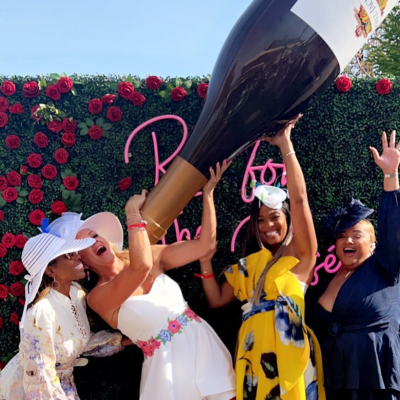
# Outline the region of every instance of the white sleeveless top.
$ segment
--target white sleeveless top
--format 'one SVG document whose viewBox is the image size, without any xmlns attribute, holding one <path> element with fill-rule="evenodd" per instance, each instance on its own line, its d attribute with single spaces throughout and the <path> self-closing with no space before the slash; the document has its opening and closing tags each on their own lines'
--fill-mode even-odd
<svg viewBox="0 0 400 400">
<path fill-rule="evenodd" d="M 208 396 L 231 391 L 235 391 L 236 383 L 235 374 L 232 367 L 231 355 L 208 323 L 197 316 L 188 306 L 177 283 L 163 273 L 155 279 L 151 291 L 145 295 L 131 297 L 124 302 L 119 310 L 118 321 L 118 329 L 143 350 L 145 358 L 142 370 L 140 393 L 140 400 L 202 400 Z"/>
</svg>

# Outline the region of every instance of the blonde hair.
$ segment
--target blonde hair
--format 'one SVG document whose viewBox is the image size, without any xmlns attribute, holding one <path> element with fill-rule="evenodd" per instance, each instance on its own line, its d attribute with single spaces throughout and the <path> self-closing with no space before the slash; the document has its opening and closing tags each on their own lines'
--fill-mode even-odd
<svg viewBox="0 0 400 400">
<path fill-rule="evenodd" d="M 360 223 L 364 225 L 367 230 L 368 234 L 369 233 L 371 240 L 371 242 L 375 243 L 376 241 L 375 229 L 372 223 L 368 220 L 365 219 L 360 221 Z"/>
<path fill-rule="evenodd" d="M 116 256 L 118 258 L 124 262 L 124 266 L 129 268 L 130 264 L 129 250 L 125 249 L 118 251 L 116 245 L 110 242 L 109 242 L 112 250 Z"/>
</svg>

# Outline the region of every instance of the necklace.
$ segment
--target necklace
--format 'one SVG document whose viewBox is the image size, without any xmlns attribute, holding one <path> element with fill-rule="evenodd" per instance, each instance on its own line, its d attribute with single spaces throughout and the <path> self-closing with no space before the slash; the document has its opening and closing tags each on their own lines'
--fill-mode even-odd
<svg viewBox="0 0 400 400">
<path fill-rule="evenodd" d="M 345 279 L 346 278 L 354 271 L 352 270 L 348 271 L 345 275 Z"/>
</svg>

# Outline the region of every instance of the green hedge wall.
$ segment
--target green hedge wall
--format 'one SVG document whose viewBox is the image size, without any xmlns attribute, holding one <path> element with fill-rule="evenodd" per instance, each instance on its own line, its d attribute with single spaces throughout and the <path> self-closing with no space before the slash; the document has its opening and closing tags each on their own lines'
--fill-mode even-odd
<svg viewBox="0 0 400 400">
<path fill-rule="evenodd" d="M 201 82 L 208 83 L 208 77 L 188 79 L 164 79 L 158 89 L 147 88 L 145 80 L 134 77 L 96 76 L 71 76 L 74 83 L 73 89 L 60 95 L 60 100 L 51 101 L 45 91 L 57 97 L 55 86 L 61 77 L 54 74 L 45 77 L 0 77 L 0 85 L 5 90 L 4 82 L 13 81 L 16 92 L 10 96 L 0 95 L 0 146 L 0 184 L 10 171 L 22 172 L 17 200 L 7 203 L 0 198 L 0 239 L 7 233 L 29 236 L 38 233 L 37 228 L 29 219 L 32 210 L 41 210 L 51 220 L 57 217 L 51 209 L 53 201 L 63 201 L 70 210 L 82 211 L 84 218 L 100 211 L 113 211 L 123 220 L 124 205 L 128 197 L 144 188 L 150 189 L 154 186 L 155 170 L 154 151 L 151 132 L 156 131 L 160 161 L 165 160 L 174 152 L 182 138 L 182 127 L 175 121 L 160 121 L 141 131 L 134 139 L 131 146 L 132 157 L 129 164 L 124 164 L 123 153 L 126 140 L 133 129 L 150 118 L 167 114 L 182 116 L 191 131 L 201 111 L 203 101 L 197 90 Z M 357 197 L 370 206 L 376 207 L 383 179 L 374 163 L 368 149 L 369 144 L 380 148 L 380 134 L 383 129 L 389 131 L 400 126 L 400 85 L 394 81 L 390 94 L 381 95 L 376 92 L 374 80 L 355 81 L 349 93 L 340 92 L 334 85 L 306 111 L 293 133 L 296 151 L 306 178 L 311 206 L 321 241 L 319 246 L 323 257 L 329 244 L 322 240 L 321 221 L 328 209 Z M 74 372 L 81 399 L 138 398 L 142 357 L 139 350 L 131 347 L 119 354 L 107 359 L 91 359 L 89 365 Z M 236 159 L 215 192 L 218 221 L 218 252 L 215 258 L 215 268 L 218 272 L 238 258 L 244 238 L 244 228 L 239 235 L 235 253 L 230 252 L 230 240 L 237 225 L 248 215 L 250 205 L 243 202 L 240 195 L 242 182 L 251 148 Z M 181 286 L 185 296 L 192 308 L 212 324 L 229 348 L 233 352 L 240 319 L 240 309 L 238 303 L 220 310 L 208 310 L 199 281 L 192 276 L 199 266 L 194 264 L 174 271 L 170 274 Z M 6 364 L 16 351 L 19 339 L 17 325 L 11 321 L 21 311 L 23 298 L 9 294 L 5 299 L 0 299 L 0 361 Z M 21 248 L 14 246 L 0 260 L 0 284 L 9 287 L 16 282 L 25 283 L 23 272 L 15 276 L 10 273 L 10 263 L 20 259 Z M 201 221 L 201 196 L 192 200 L 178 220 L 180 229 L 188 228 L 193 235 Z M 68 118 L 76 120 L 75 144 L 67 148 L 61 139 L 65 130 L 55 133 L 48 129 L 47 121 Z M 120 82 L 129 82 L 146 98 L 142 106 L 117 94 Z M 262 142 L 253 165 L 264 165 L 269 158 L 281 163 L 278 150 Z M 32 188 L 28 184 L 28 177 L 33 174 L 41 176 L 43 198 L 38 205 L 30 202 Z M 112 104 L 104 106 L 102 111 L 95 115 L 88 110 L 89 100 L 102 98 L 106 94 L 116 95 Z M 67 176 L 75 176 L 80 183 L 74 192 L 66 190 L 62 180 Z M 123 114 L 121 121 L 110 122 L 106 112 L 113 106 L 119 107 Z M 104 135 L 98 140 L 94 140 L 86 133 L 92 124 L 101 125 Z M 43 178 L 42 167 L 48 163 L 57 169 L 57 176 L 51 180 Z M 40 148 L 33 142 L 36 132 L 43 132 L 48 138 L 48 147 Z M 37 168 L 29 167 L 27 160 L 31 152 L 42 156 L 42 165 Z M 69 158 L 66 164 L 57 163 L 54 154 L 57 149 L 65 149 Z M 179 101 L 170 100 L 175 87 L 186 88 L 187 95 Z M 20 138 L 20 147 L 11 150 L 7 145 L 10 134 Z M 25 86 L 30 80 L 39 83 L 41 93 L 32 98 L 24 97 L 35 92 L 35 88 Z M 132 186 L 122 191 L 118 186 L 122 178 L 132 178 Z M 43 119 L 35 122 L 31 115 L 31 107 L 45 103 L 35 114 Z M 22 105 L 23 113 L 16 114 L 7 109 L 6 99 L 14 112 Z M 175 241 L 173 226 L 167 236 L 167 242 Z M 144 101 L 142 97 L 136 95 L 136 103 Z M 5 292 L 4 286 L 0 286 L 0 295 Z M 28 166 L 26 173 L 21 166 Z"/>
</svg>

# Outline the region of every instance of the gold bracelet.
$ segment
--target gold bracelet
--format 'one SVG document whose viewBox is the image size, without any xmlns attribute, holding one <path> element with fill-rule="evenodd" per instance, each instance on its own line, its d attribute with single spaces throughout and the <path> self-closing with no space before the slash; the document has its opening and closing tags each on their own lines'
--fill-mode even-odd
<svg viewBox="0 0 400 400">
<path fill-rule="evenodd" d="M 394 178 L 398 176 L 398 173 L 397 172 L 395 173 L 384 174 L 384 178 Z"/>
<path fill-rule="evenodd" d="M 294 155 L 295 153 L 295 151 L 291 151 L 287 153 L 284 157 L 285 158 L 291 155 Z"/>
</svg>

